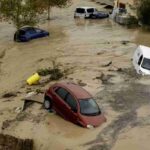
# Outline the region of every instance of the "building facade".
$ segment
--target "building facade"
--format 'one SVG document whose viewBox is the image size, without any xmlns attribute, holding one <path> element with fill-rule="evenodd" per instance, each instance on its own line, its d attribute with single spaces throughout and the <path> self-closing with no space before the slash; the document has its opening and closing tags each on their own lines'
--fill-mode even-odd
<svg viewBox="0 0 150 150">
<path fill-rule="evenodd" d="M 132 16 L 136 16 L 136 0 L 115 0 L 114 3 L 114 7 L 115 9 L 118 8 L 126 9 L 127 13 L 131 15 Z"/>
</svg>

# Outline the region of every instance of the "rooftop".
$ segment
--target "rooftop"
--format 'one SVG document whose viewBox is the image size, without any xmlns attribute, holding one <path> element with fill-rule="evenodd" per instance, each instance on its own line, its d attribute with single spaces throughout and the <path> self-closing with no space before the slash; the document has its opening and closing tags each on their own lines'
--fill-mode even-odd
<svg viewBox="0 0 150 150">
<path fill-rule="evenodd" d="M 85 99 L 93 97 L 90 95 L 92 94 L 90 94 L 84 89 L 80 86 L 76 84 L 68 82 L 62 82 L 57 84 L 59 84 L 59 85 L 67 89 L 69 90 L 67 91 L 69 91 L 78 99 Z"/>
<path fill-rule="evenodd" d="M 144 57 L 149 58 L 150 58 L 150 47 L 146 47 L 146 46 L 141 45 L 137 48 L 139 48 L 143 54 Z"/>
</svg>

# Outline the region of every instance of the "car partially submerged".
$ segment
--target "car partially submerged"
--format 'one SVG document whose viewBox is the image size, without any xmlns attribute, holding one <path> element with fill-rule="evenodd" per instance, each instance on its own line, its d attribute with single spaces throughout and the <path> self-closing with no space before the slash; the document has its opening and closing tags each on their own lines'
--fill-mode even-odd
<svg viewBox="0 0 150 150">
<path fill-rule="evenodd" d="M 49 36 L 49 32 L 46 31 L 38 28 L 27 26 L 28 27 L 23 27 L 16 31 L 16 33 L 14 35 L 14 41 L 19 42 L 25 42 L 30 41 L 30 40 L 44 37 Z"/>
<path fill-rule="evenodd" d="M 77 8 L 76 9 L 74 14 L 74 18 L 82 18 L 89 19 L 87 18 L 96 19 L 108 18 L 109 16 L 109 14 L 101 11 L 99 11 L 94 7 L 79 7 Z"/>
<path fill-rule="evenodd" d="M 98 105 L 90 94 L 85 90 L 79 86 L 73 83 L 63 82 L 61 83 L 57 83 L 52 86 L 45 92 L 44 105 L 45 109 L 50 110 L 50 109 L 54 109 L 57 113 L 67 120 L 84 127 L 91 128 L 96 127 L 100 125 L 105 122 L 106 122 L 106 118 L 105 117 L 101 111 Z"/>
<path fill-rule="evenodd" d="M 133 64 L 135 68 L 137 73 L 143 75 L 150 75 L 150 48 L 142 45 L 140 45 L 136 50 L 133 57 Z"/>
</svg>

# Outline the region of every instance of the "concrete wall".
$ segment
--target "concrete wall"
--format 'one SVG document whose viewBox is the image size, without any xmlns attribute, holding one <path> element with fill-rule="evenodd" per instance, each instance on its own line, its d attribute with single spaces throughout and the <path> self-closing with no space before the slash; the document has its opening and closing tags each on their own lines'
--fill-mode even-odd
<svg viewBox="0 0 150 150">
<path fill-rule="evenodd" d="M 119 7 L 119 3 L 125 4 L 126 5 L 127 13 L 131 15 L 136 16 L 135 2 L 134 1 L 136 0 L 115 0 L 114 4 L 114 8 L 118 8 Z"/>
<path fill-rule="evenodd" d="M 118 4 L 121 3 L 128 5 L 134 5 L 136 3 L 134 1 L 136 0 L 115 0 L 114 4 L 115 2 L 115 7 L 118 7 Z"/>
</svg>

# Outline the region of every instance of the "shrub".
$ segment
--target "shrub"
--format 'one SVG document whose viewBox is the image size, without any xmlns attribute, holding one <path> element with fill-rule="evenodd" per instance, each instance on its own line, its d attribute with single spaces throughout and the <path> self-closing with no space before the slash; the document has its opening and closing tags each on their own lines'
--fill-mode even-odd
<svg viewBox="0 0 150 150">
<path fill-rule="evenodd" d="M 50 74 L 51 72 L 50 68 L 44 68 L 46 69 L 41 69 L 37 70 L 38 74 L 41 76 L 46 76 Z"/>
<path fill-rule="evenodd" d="M 58 69 L 52 69 L 51 72 L 50 80 L 58 80 L 64 76 L 64 75 L 61 70 L 57 68 Z"/>
<path fill-rule="evenodd" d="M 50 80 L 58 80 L 64 76 L 64 74 L 60 68 L 59 69 L 59 64 L 55 61 L 57 60 L 52 60 L 52 68 L 48 68 L 42 69 L 37 70 L 37 71 L 39 75 L 44 76 L 50 75 Z"/>
<path fill-rule="evenodd" d="M 138 17 L 142 24 L 146 25 L 150 25 L 150 0 L 139 0 L 137 11 L 137 13 Z"/>
</svg>

